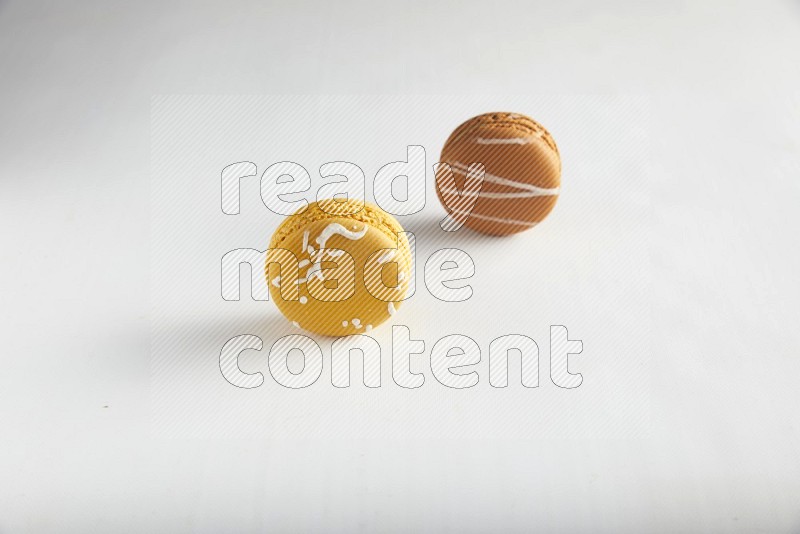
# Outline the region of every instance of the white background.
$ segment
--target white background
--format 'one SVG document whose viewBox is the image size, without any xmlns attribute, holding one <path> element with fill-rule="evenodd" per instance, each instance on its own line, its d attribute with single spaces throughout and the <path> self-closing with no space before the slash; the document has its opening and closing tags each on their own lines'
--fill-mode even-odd
<svg viewBox="0 0 800 534">
<path fill-rule="evenodd" d="M 0 169 L 3 372 L 0 377 L 0 532 L 313 530 L 318 531 L 688 531 L 792 532 L 800 528 L 800 418 L 797 414 L 799 256 L 796 251 L 800 190 L 800 5 L 796 2 L 744 3 L 540 3 L 286 3 L 157 4 L 4 2 L 0 4 Z M 545 95 L 642 95 L 649 103 L 649 274 L 651 279 L 648 388 L 635 399 L 649 399 L 649 429 L 613 436 L 546 433 L 542 436 L 395 435 L 327 436 L 169 436 L 153 428 L 151 357 L 150 107 L 152 94 L 323 94 L 327 93 Z M 562 203 L 531 240 L 552 239 L 569 212 Z M 614 353 L 590 351 L 590 336 L 585 339 L 584 362 L 614 358 Z M 543 384 L 530 398 L 552 396 Z M 536 322 L 534 339 L 543 336 L 545 322 Z M 263 167 L 271 155 L 251 156 Z"/>
<path fill-rule="evenodd" d="M 339 439 L 369 438 L 422 440 L 452 438 L 515 440 L 546 437 L 627 438 L 649 432 L 651 296 L 648 102 L 643 97 L 509 96 L 324 96 L 274 97 L 155 97 L 153 106 L 152 153 L 152 329 L 154 431 L 171 436 Z M 373 179 L 384 164 L 406 157 L 409 144 L 427 148 L 427 182 L 413 181 L 412 188 L 426 190 L 426 206 L 417 213 L 398 217 L 406 231 L 416 234 L 416 290 L 388 323 L 368 333 L 383 346 L 382 390 L 365 392 L 359 358 L 354 357 L 350 382 L 362 386 L 346 392 L 332 387 L 328 357 L 323 377 L 306 391 L 284 390 L 272 378 L 258 391 L 238 390 L 220 376 L 220 350 L 229 339 L 242 334 L 260 335 L 266 350 L 242 354 L 239 364 L 247 373 L 266 372 L 269 349 L 279 337 L 299 333 L 272 303 L 251 301 L 250 267 L 241 270 L 240 302 L 221 299 L 220 259 L 229 251 L 246 247 L 263 250 L 283 217 L 266 209 L 260 194 L 260 176 L 272 162 L 288 160 L 300 163 L 312 174 L 310 192 L 285 197 L 314 199 L 322 182 L 318 169 L 327 161 L 345 160 L 358 164 L 366 175 L 366 197 L 373 201 Z M 558 210 L 534 230 L 502 240 L 467 231 L 445 233 L 438 224 L 446 214 L 435 194 L 432 166 L 451 130 L 467 117 L 494 107 L 531 110 L 558 135 L 564 175 Z M 484 378 L 470 391 L 449 390 L 433 378 L 428 356 L 438 339 L 455 334 L 470 336 L 481 348 L 482 358 L 474 370 Z M 523 334 L 537 341 L 541 352 L 539 390 L 524 389 L 520 383 L 519 354 L 511 357 L 508 391 L 489 386 L 489 343 L 508 334 Z M 424 275 L 428 258 L 445 247 L 466 251 L 476 268 L 469 280 L 473 295 L 465 302 L 445 302 L 433 296 Z M 567 326 L 572 336 L 585 342 L 587 352 L 573 358 L 570 370 L 586 374 L 586 384 L 571 392 L 550 382 L 550 324 Z M 429 375 L 418 391 L 402 390 L 392 378 L 392 325 L 407 325 L 413 338 L 425 341 L 426 354 L 412 357 L 411 370 Z M 246 157 L 260 168 L 258 175 L 240 180 L 240 214 L 225 215 L 220 208 L 221 169 Z M 327 356 L 334 339 L 314 336 Z M 254 268 L 258 285 L 264 288 L 263 259 Z M 365 332 L 342 328 L 341 335 Z"/>
</svg>

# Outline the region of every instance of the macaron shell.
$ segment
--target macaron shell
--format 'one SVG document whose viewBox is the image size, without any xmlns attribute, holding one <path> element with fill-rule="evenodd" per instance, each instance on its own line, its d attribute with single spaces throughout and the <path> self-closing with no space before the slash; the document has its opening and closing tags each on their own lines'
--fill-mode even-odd
<svg viewBox="0 0 800 534">
<path fill-rule="evenodd" d="M 285 300 L 280 289 L 285 280 L 281 279 L 279 265 L 268 264 L 267 276 L 271 297 L 286 318 L 300 328 L 323 335 L 340 336 L 365 333 L 388 319 L 395 310 L 399 308 L 408 289 L 411 261 L 408 241 L 401 235 L 399 253 L 383 252 L 392 258 L 379 272 L 383 283 L 381 292 L 373 290 L 380 298 L 373 296 L 366 288 L 364 267 L 368 259 L 382 249 L 398 249 L 398 237 L 386 231 L 385 225 L 369 224 L 347 216 L 319 218 L 319 212 L 312 209 L 305 213 L 292 216 L 295 220 L 289 222 L 295 230 L 283 236 L 278 247 L 293 252 L 300 262 L 299 300 Z M 348 284 L 344 279 L 353 274 L 353 295 L 342 300 L 334 301 L 317 300 L 309 289 L 310 284 L 323 284 L 341 289 Z M 348 274 L 341 272 L 342 280 L 334 282 L 330 274 L 335 266 L 349 264 L 334 249 L 345 250 L 353 259 L 353 271 Z M 318 259 L 321 236 L 327 236 L 323 244 L 325 248 L 320 261 L 324 282 L 311 277 L 306 281 L 307 274 Z M 352 239 L 338 233 L 325 229 L 345 229 L 352 233 L 350 237 L 364 236 Z M 317 220 L 304 223 L 306 217 Z"/>
<path fill-rule="evenodd" d="M 554 207 L 560 191 L 561 162 L 558 151 L 552 138 L 543 127 L 531 119 L 518 114 L 493 113 L 476 117 L 459 126 L 450 137 L 442 150 L 441 162 L 450 164 L 456 185 L 459 189 L 463 188 L 468 166 L 473 163 L 483 163 L 485 170 L 485 178 L 477 200 L 464 224 L 477 231 L 493 235 L 506 235 L 530 229 L 544 219 Z M 447 205 L 441 191 L 437 188 L 437 194 L 447 210 Z"/>
</svg>

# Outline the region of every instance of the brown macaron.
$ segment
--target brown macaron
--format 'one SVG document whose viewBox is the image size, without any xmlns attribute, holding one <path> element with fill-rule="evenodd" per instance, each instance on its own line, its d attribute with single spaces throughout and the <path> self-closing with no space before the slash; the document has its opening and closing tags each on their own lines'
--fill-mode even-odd
<svg viewBox="0 0 800 534">
<path fill-rule="evenodd" d="M 517 113 L 495 112 L 477 116 L 461 124 L 449 137 L 443 148 L 440 161 L 449 165 L 458 191 L 446 186 L 447 182 L 441 179 L 447 167 L 440 164 L 437 174 L 437 195 L 451 216 L 462 221 L 465 226 L 482 233 L 493 235 L 508 235 L 530 229 L 544 219 L 554 207 L 560 190 L 561 161 L 556 144 L 546 129 L 530 118 Z M 474 163 L 483 163 L 485 172 L 483 184 L 478 192 L 464 188 L 469 166 Z M 473 204 L 469 196 L 478 196 L 472 209 L 458 209 Z"/>
</svg>

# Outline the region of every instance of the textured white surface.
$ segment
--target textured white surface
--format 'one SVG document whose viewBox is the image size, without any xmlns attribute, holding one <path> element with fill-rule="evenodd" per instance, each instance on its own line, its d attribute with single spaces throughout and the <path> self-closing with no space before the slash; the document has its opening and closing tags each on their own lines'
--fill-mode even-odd
<svg viewBox="0 0 800 534">
<path fill-rule="evenodd" d="M 0 2 L 0 175 L 3 372 L 0 376 L 0 532 L 330 530 L 531 531 L 793 532 L 800 528 L 800 417 L 797 413 L 800 334 L 797 328 L 800 260 L 797 250 L 800 159 L 800 6 L 797 2 L 677 3 L 511 3 L 405 4 L 231 2 L 212 4 L 82 2 Z M 546 95 L 583 94 L 641 94 L 650 101 L 650 259 L 652 328 L 648 338 L 650 430 L 619 437 L 568 436 L 480 439 L 457 436 L 362 437 L 180 438 L 152 431 L 150 343 L 150 95 L 170 94 L 431 93 Z M 576 333 L 585 343 L 583 366 L 614 354 L 590 352 L 592 337 Z M 363 389 L 349 391 L 367 405 Z"/>
</svg>

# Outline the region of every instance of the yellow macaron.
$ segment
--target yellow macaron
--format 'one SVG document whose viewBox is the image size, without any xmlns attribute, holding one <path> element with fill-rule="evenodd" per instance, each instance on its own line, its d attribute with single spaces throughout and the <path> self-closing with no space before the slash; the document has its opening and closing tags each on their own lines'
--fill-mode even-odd
<svg viewBox="0 0 800 534">
<path fill-rule="evenodd" d="M 322 335 L 339 336 L 365 333 L 389 319 L 406 296 L 413 276 L 411 246 L 399 222 L 377 206 L 358 200 L 329 199 L 313 203 L 284 220 L 272 236 L 265 269 L 271 297 L 285 317 L 297 327 Z"/>
</svg>

